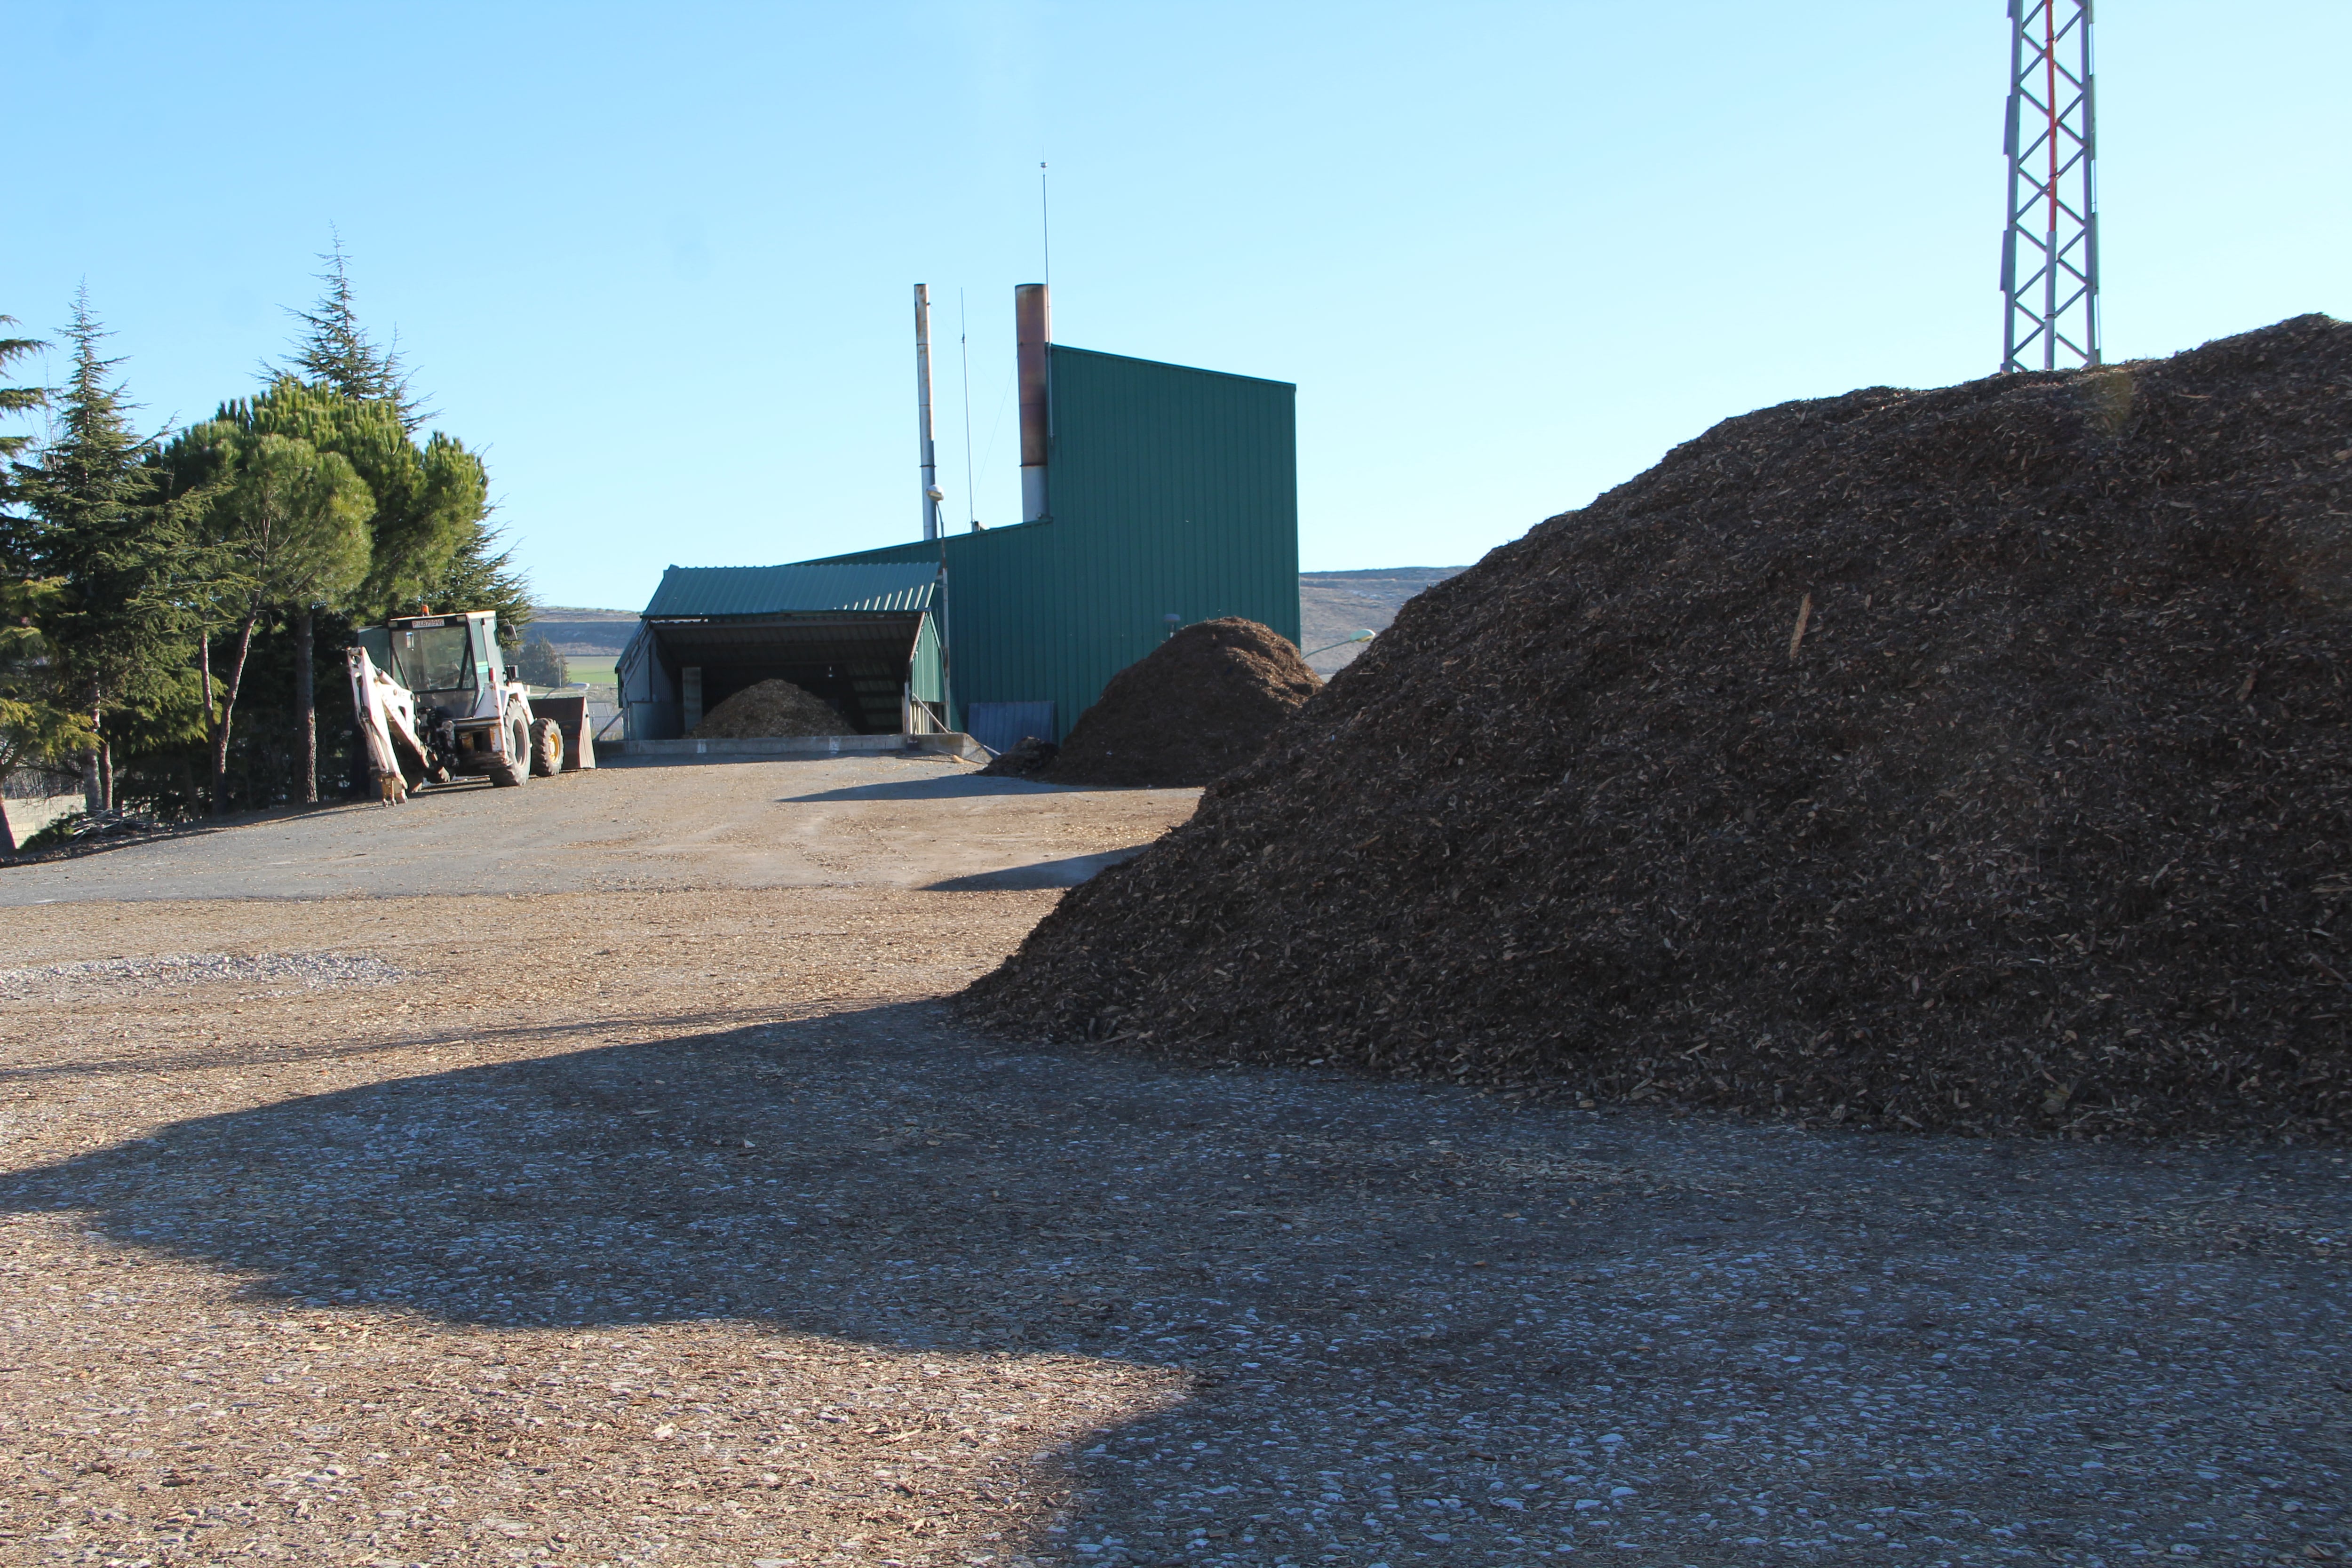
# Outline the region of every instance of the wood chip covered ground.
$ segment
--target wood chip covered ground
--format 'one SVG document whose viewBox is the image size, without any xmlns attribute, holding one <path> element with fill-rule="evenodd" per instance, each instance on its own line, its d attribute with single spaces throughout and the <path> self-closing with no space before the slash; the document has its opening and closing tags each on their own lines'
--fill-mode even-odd
<svg viewBox="0 0 2352 1568">
<path fill-rule="evenodd" d="M 1220 1564 L 1236 1568 L 1517 1568 L 1529 1563 L 2307 1564 L 2344 1556 L 2351 1169 L 2330 1149 L 2131 1147 L 1872 1135 L 1514 1104 L 1472 1089 L 1264 1068 L 1212 1070 L 965 1030 L 942 1001 L 1011 950 L 1059 895 L 990 871 L 1070 862 L 1155 835 L 1192 809 L 1189 793 L 1055 791 L 924 761 L 851 759 L 606 771 L 298 817 L 0 873 L 0 1563 L 534 1568 Z"/>
</svg>

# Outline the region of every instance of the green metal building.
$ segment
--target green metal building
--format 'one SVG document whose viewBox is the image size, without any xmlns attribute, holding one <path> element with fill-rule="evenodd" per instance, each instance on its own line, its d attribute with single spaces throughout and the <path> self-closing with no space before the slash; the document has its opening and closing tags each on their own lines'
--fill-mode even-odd
<svg viewBox="0 0 2352 1568">
<path fill-rule="evenodd" d="M 1297 642 L 1299 626 L 1295 391 L 1293 384 L 1046 343 L 1041 289 L 1035 358 L 1024 342 L 1024 495 L 1032 521 L 774 568 L 671 570 L 645 616 L 663 669 L 643 680 L 645 724 L 631 721 L 633 736 L 677 735 L 684 704 L 660 689 L 678 687 L 680 619 L 726 618 L 739 604 L 758 616 L 793 615 L 758 592 L 759 573 L 893 569 L 937 582 L 927 607 L 945 645 L 936 688 L 919 664 L 912 620 L 897 677 L 915 701 L 938 689 L 940 708 L 913 713 L 917 725 L 937 721 L 999 751 L 1026 732 L 1060 740 L 1117 672 L 1148 654 L 1179 626 L 1222 616 L 1246 616 Z M 756 668 L 738 662 L 732 680 Z"/>
<path fill-rule="evenodd" d="M 1051 738 L 1059 741 L 1115 673 L 1149 653 L 1178 625 L 1234 615 L 1261 622 L 1296 643 L 1299 635 L 1295 385 L 1051 344 L 1048 363 L 1045 516 L 1027 523 L 829 558 L 832 563 L 942 562 L 952 725 L 999 749 L 1008 738 L 973 708 L 1022 704 L 1028 715 L 1011 728 L 1039 728 L 1036 703 L 1052 703 Z"/>
</svg>

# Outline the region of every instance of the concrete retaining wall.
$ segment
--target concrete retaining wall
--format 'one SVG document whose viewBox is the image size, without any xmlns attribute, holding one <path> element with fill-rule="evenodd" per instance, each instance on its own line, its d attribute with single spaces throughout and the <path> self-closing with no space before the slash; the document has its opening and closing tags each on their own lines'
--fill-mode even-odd
<svg viewBox="0 0 2352 1568">
<path fill-rule="evenodd" d="M 79 792 L 49 795 L 0 797 L 0 850 L 11 852 L 20 849 L 26 841 L 59 818 L 85 809 L 85 796 Z"/>
<path fill-rule="evenodd" d="M 601 743 L 600 750 L 608 760 L 635 762 L 695 762 L 751 757 L 805 758 L 838 755 L 924 752 L 953 755 L 979 764 L 990 761 L 990 754 L 968 735 L 954 732 L 909 735 L 850 734 L 831 736 L 614 741 Z"/>
</svg>

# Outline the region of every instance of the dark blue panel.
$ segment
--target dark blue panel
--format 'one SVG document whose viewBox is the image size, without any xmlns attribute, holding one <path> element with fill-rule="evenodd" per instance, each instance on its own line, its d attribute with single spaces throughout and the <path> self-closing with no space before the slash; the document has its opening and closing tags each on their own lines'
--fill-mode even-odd
<svg viewBox="0 0 2352 1568">
<path fill-rule="evenodd" d="M 1002 753 L 1029 736 L 1050 740 L 1055 736 L 1055 704 L 1050 700 L 972 702 L 966 705 L 967 733 L 992 752 Z"/>
</svg>

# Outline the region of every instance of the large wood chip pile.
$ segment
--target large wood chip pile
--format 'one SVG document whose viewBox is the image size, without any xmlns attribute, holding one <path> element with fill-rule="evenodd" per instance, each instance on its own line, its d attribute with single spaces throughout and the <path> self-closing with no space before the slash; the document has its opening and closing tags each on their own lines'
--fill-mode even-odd
<svg viewBox="0 0 2352 1568">
<path fill-rule="evenodd" d="M 2099 1136 L 2210 1131 L 2337 1136 L 2352 1126 L 2352 963 L 2338 923 L 2352 892 L 2352 746 L 2344 673 L 2352 662 L 2352 325 L 2309 315 L 2173 357 L 2088 372 L 2010 375 L 1925 393 L 1877 387 L 1729 419 L 1581 510 L 1555 518 L 1409 604 L 1391 629 L 1152 851 L 1074 891 L 964 1005 L 995 1024 L 1196 1058 L 1307 1061 L 1851 1124 Z"/>
</svg>

